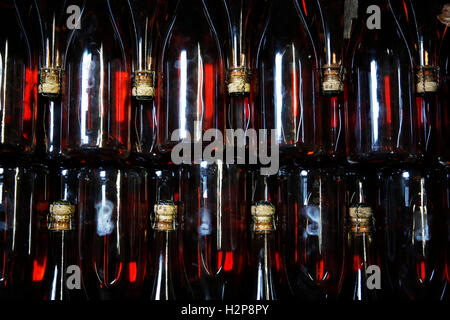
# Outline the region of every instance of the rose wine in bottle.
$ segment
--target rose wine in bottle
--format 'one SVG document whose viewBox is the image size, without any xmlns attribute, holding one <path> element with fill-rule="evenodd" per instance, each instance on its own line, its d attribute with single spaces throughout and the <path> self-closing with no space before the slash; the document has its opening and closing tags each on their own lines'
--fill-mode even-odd
<svg viewBox="0 0 450 320">
<path fill-rule="evenodd" d="M 160 61 L 158 97 L 158 128 L 157 147 L 158 153 L 169 157 L 173 147 L 184 139 L 189 143 L 200 143 L 204 132 L 209 129 L 224 131 L 224 93 L 223 56 L 215 28 L 204 0 L 196 0 L 192 1 L 180 0 L 175 15 L 165 39 Z"/>
<path fill-rule="evenodd" d="M 64 58 L 67 35 L 68 31 L 66 27 L 66 1 L 60 1 L 56 3 L 46 0 L 35 0 L 34 3 L 37 13 L 40 30 L 39 61 L 39 73 L 38 96 L 36 135 L 36 153 L 40 159 L 44 159 L 63 160 L 61 146 L 63 117 L 61 96 L 63 71 L 62 66 Z"/>
<path fill-rule="evenodd" d="M 11 155 L 26 155 L 32 153 L 35 147 L 35 127 L 37 84 L 37 64 L 30 45 L 29 37 L 24 27 L 23 18 L 20 13 L 15 0 L 7 0 L 0 3 L 0 27 L 2 31 L 0 37 L 0 148 L 4 156 Z"/>
<path fill-rule="evenodd" d="M 182 278 L 184 274 L 181 270 L 179 260 L 177 234 L 176 230 L 177 226 L 177 215 L 178 207 L 172 200 L 159 200 L 155 205 L 152 227 L 153 229 L 153 241 L 152 245 L 155 277 L 154 277 L 150 299 L 153 300 L 177 300 L 182 299 L 185 293 L 182 288 L 183 279 Z"/>
<path fill-rule="evenodd" d="M 320 96 L 319 101 L 322 114 L 323 146 L 325 160 L 341 160 L 345 156 L 344 117 L 344 73 L 343 63 L 344 35 L 343 29 L 344 25 L 344 0 L 333 1 L 321 0 L 317 0 L 317 7 L 316 28 L 318 35 L 315 37 L 321 39 L 317 41 L 320 65 Z"/>
<path fill-rule="evenodd" d="M 380 250 L 384 253 L 388 279 L 396 297 L 411 300 L 423 300 L 435 295 L 435 288 L 443 281 L 438 265 L 439 256 L 442 249 L 439 228 L 439 213 L 435 211 L 438 201 L 433 200 L 433 189 L 431 183 L 432 176 L 430 172 L 423 172 L 419 169 L 385 169 L 380 177 L 381 191 L 380 197 L 383 220 L 384 247 Z"/>
<path fill-rule="evenodd" d="M 74 231 L 75 223 L 74 219 L 75 207 L 71 202 L 63 201 L 50 203 L 47 225 L 49 233 L 48 254 L 43 282 L 43 290 L 42 299 L 59 301 L 66 300 L 73 300 L 81 297 L 81 273 L 77 261 L 75 236 L 76 232 Z"/>
<path fill-rule="evenodd" d="M 64 155 L 72 158 L 87 157 L 91 160 L 95 159 L 106 160 L 124 158 L 128 155 L 130 148 L 130 103 L 129 92 L 130 72 L 129 59 L 126 54 L 119 27 L 112 12 L 111 2 L 107 0 L 99 1 L 85 1 L 80 20 L 80 29 L 75 29 L 70 33 L 68 47 L 63 66 L 65 74 L 63 86 L 63 120 L 62 151 Z"/>
<path fill-rule="evenodd" d="M 440 62 L 441 78 L 440 106 L 439 113 L 437 118 L 439 131 L 438 138 L 438 159 L 441 164 L 446 165 L 450 165 L 450 148 L 447 147 L 450 145 L 450 107 L 449 103 L 450 99 L 450 33 L 449 29 L 450 23 L 450 4 L 446 4 L 442 10 L 442 12 L 438 19 L 443 23 L 445 27 L 442 37 L 439 58 Z"/>
<path fill-rule="evenodd" d="M 276 205 L 280 222 L 280 232 L 283 245 L 282 250 L 285 261 L 289 283 L 296 297 L 307 300 L 336 299 L 341 274 L 344 236 L 344 177 L 340 168 L 331 168 L 325 169 L 300 167 L 280 169 L 277 179 Z"/>
<path fill-rule="evenodd" d="M 132 95 L 131 122 L 131 152 L 136 159 L 145 160 L 153 159 L 155 155 L 156 132 L 157 126 L 156 105 L 155 101 L 157 82 L 156 84 L 158 66 L 157 62 L 159 49 L 166 17 L 169 15 L 168 9 L 169 5 L 167 1 L 155 0 L 147 1 L 127 0 L 131 18 L 130 28 L 132 43 L 132 87 L 131 91 Z"/>
<path fill-rule="evenodd" d="M 1 165 L 0 168 L 0 296 L 3 298 L 21 298 L 27 293 L 28 285 L 26 270 L 26 266 L 28 262 L 28 254 L 30 246 L 29 239 L 32 200 L 33 182 L 31 173 L 29 168 L 21 166 L 19 167 Z"/>
<path fill-rule="evenodd" d="M 369 279 L 370 274 L 368 268 L 372 266 L 380 268 L 377 263 L 374 245 L 374 215 L 370 192 L 371 178 L 363 172 L 349 172 L 347 175 L 347 190 L 348 194 L 345 226 L 346 230 L 346 234 L 344 246 L 344 257 L 342 272 L 339 287 L 339 299 L 343 300 L 374 301 L 379 299 L 380 280 L 381 274 L 375 275 L 375 279 Z"/>
<path fill-rule="evenodd" d="M 125 298 L 130 292 L 130 286 L 134 286 L 136 281 L 142 281 L 146 266 L 141 262 L 146 260 L 146 248 L 141 246 L 143 242 L 133 242 L 140 245 L 130 248 L 130 244 L 134 243 L 128 238 L 137 232 L 139 237 L 145 235 L 146 228 L 139 228 L 140 214 L 146 215 L 146 211 L 141 212 L 145 207 L 137 204 L 141 201 L 136 197 L 140 194 L 136 191 L 144 188 L 139 175 L 131 168 L 126 169 L 115 165 L 98 165 L 81 168 L 78 189 L 78 197 L 79 225 L 78 231 L 79 255 L 83 276 L 85 280 L 88 298 L 103 300 Z M 140 223 L 143 227 L 147 227 L 145 223 Z M 141 287 L 140 283 L 137 287 Z"/>
<path fill-rule="evenodd" d="M 317 52 L 308 27 L 298 3 L 293 0 L 274 1 L 270 10 L 270 17 L 258 50 L 257 61 L 259 76 L 259 91 L 258 128 L 272 130 L 271 140 L 279 144 L 279 150 L 285 160 L 292 158 L 300 158 L 304 161 L 320 155 L 320 121 L 321 113 L 318 107 L 319 80 Z"/>
<path fill-rule="evenodd" d="M 248 276 L 251 277 L 249 290 L 250 294 L 249 298 L 253 300 L 275 300 L 279 299 L 277 289 L 277 279 L 278 271 L 276 265 L 277 257 L 275 227 L 275 207 L 269 202 L 265 201 L 261 201 L 256 203 L 252 206 L 251 211 L 253 221 L 252 225 L 251 238 L 249 257 L 249 265 L 250 271 Z"/>
<path fill-rule="evenodd" d="M 438 130 L 437 126 L 438 122 L 437 118 L 438 114 L 440 82 L 439 81 L 439 55 L 440 33 L 438 27 L 439 23 L 436 16 L 440 9 L 436 3 L 430 4 L 422 0 L 408 0 L 407 5 L 404 6 L 405 10 L 404 15 L 406 16 L 410 31 L 412 34 L 412 43 L 415 72 L 415 87 L 417 111 L 419 124 L 420 136 L 426 163 L 434 163 L 437 159 L 436 146 Z"/>
<path fill-rule="evenodd" d="M 349 76 L 346 94 L 346 139 L 347 159 L 351 162 L 367 162 L 371 163 L 397 161 L 415 161 L 421 155 L 420 140 L 418 134 L 417 108 L 413 107 L 413 86 L 414 78 L 412 57 L 408 43 L 388 0 L 378 0 L 374 1 L 364 0 L 359 2 L 358 19 L 352 34 L 347 55 L 347 69 Z M 366 14 L 367 10 L 377 11 L 372 15 Z"/>
<path fill-rule="evenodd" d="M 228 165 L 220 162 L 209 164 L 205 161 L 198 165 L 185 165 L 180 168 L 179 177 L 180 226 L 179 232 L 182 257 L 190 285 L 194 292 L 194 299 L 218 300 L 232 298 L 239 294 L 240 286 L 244 268 L 246 247 L 244 245 L 246 238 L 246 194 L 245 190 L 246 176 L 246 170 L 236 165 Z"/>
</svg>

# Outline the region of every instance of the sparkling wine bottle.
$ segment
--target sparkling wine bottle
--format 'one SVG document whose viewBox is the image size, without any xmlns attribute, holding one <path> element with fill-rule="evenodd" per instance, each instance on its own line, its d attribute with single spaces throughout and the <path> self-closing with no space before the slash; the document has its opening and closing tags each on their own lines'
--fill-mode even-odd
<svg viewBox="0 0 450 320">
<path fill-rule="evenodd" d="M 67 36 L 68 30 L 66 26 L 66 9 L 68 5 L 66 1 L 60 1 L 56 3 L 45 0 L 34 0 L 34 5 L 37 12 L 40 30 L 39 57 L 39 73 L 38 96 L 36 135 L 36 152 L 40 158 L 62 160 L 62 152 L 61 147 L 63 115 L 61 95 L 63 71 L 62 68 L 66 46 Z"/>
<path fill-rule="evenodd" d="M 342 264 L 344 232 L 344 178 L 340 168 L 319 169 L 315 168 L 282 168 L 278 174 L 276 204 L 280 221 L 280 230 L 283 246 L 282 250 L 285 261 L 289 283 L 296 297 L 307 300 L 336 299 Z"/>
<path fill-rule="evenodd" d="M 346 239 L 344 247 L 344 258 L 342 272 L 339 287 L 339 299 L 344 300 L 374 301 L 379 299 L 379 289 L 381 289 L 381 274 L 375 274 L 375 279 L 369 279 L 370 273 L 369 267 L 380 270 L 380 266 L 376 259 L 374 232 L 375 232 L 374 224 L 373 197 L 371 186 L 373 182 L 370 176 L 363 172 L 355 172 L 351 171 L 347 173 L 347 200 L 346 220 L 345 224 L 346 228 Z"/>
<path fill-rule="evenodd" d="M 159 49 L 165 25 L 165 20 L 169 14 L 169 2 L 158 0 L 146 1 L 128 0 L 128 5 L 131 15 L 132 23 L 130 23 L 130 27 L 132 42 L 132 78 L 131 141 L 131 152 L 139 159 L 152 159 L 155 155 L 156 131 L 156 106 L 155 101 L 157 82 L 156 84 L 158 66 L 157 62 Z"/>
<path fill-rule="evenodd" d="M 181 221 L 179 231 L 182 258 L 185 266 L 188 280 L 194 292 L 194 299 L 228 299 L 238 295 L 245 262 L 245 253 L 246 249 L 244 245 L 246 238 L 246 194 L 245 190 L 246 172 L 243 168 L 235 165 L 227 165 L 220 162 L 212 164 L 203 161 L 200 165 L 187 165 L 180 168 L 179 177 L 179 189 L 180 205 L 179 212 Z"/>
<path fill-rule="evenodd" d="M 29 235 L 31 212 L 33 184 L 32 175 L 29 168 L 25 167 L 18 167 L 1 165 L 0 170 L 0 296 L 3 298 L 20 298 L 27 294 L 27 281 L 26 266 L 28 262 L 28 253 L 30 248 Z"/>
<path fill-rule="evenodd" d="M 343 27 L 344 7 L 344 0 L 334 1 L 329 1 L 317 0 L 317 7 L 316 28 L 319 40 L 317 42 L 320 64 L 320 102 L 322 115 L 323 147 L 327 159 L 340 159 L 345 156 L 344 117 L 344 76 L 343 59 L 344 37 Z"/>
<path fill-rule="evenodd" d="M 145 190 L 141 175 L 136 169 L 130 168 L 126 169 L 112 165 L 108 166 L 87 167 L 81 168 L 78 189 L 79 230 L 78 228 L 79 256 L 83 278 L 85 279 L 87 295 L 91 299 L 111 299 L 126 298 L 132 296 L 139 296 L 143 281 L 145 275 L 147 252 L 144 241 L 147 228 L 147 224 L 144 219 L 147 215 L 145 200 L 140 197 L 140 191 Z"/>
<path fill-rule="evenodd" d="M 37 84 L 37 65 L 35 57 L 30 45 L 29 36 L 26 32 L 23 22 L 23 18 L 20 13 L 15 0 L 1 1 L 0 8 L 0 22 L 1 20 L 0 47 L 0 149 L 5 157 L 9 154 L 18 155 L 23 155 L 33 153 L 35 146 L 35 127 Z"/>
<path fill-rule="evenodd" d="M 128 155 L 130 148 L 130 102 L 129 93 L 130 71 L 129 61 L 122 39 L 119 27 L 113 14 L 111 4 L 109 0 L 85 1 L 80 19 L 80 29 L 74 29 L 69 36 L 69 42 L 63 66 L 65 73 L 63 88 L 63 118 L 62 151 L 65 156 L 74 157 L 85 157 L 89 155 L 89 159 L 108 159 L 123 158 Z"/>
<path fill-rule="evenodd" d="M 297 2 L 292 0 L 274 1 L 270 11 L 270 19 L 259 47 L 257 58 L 259 77 L 260 94 L 259 108 L 257 112 L 259 118 L 258 125 L 261 129 L 275 130 L 271 139 L 279 145 L 279 149 L 284 159 L 295 158 L 310 159 L 320 154 L 320 114 L 317 101 L 319 90 L 319 80 L 317 52 L 308 27 Z"/>
<path fill-rule="evenodd" d="M 413 300 L 421 300 L 431 298 L 435 293 L 436 287 L 441 287 L 442 277 L 438 266 L 440 253 L 442 249 L 440 238 L 439 213 L 435 210 L 438 202 L 433 200 L 431 180 L 432 176 L 430 172 L 424 173 L 417 169 L 405 169 L 385 169 L 380 176 L 381 184 L 380 204 L 383 215 L 384 248 L 380 250 L 384 255 L 388 279 L 396 297 Z"/>
<path fill-rule="evenodd" d="M 402 30 L 388 0 L 366 1 L 359 1 L 358 20 L 353 30 L 347 55 L 347 68 L 349 76 L 346 94 L 346 141 L 347 157 L 350 162 L 368 162 L 415 161 L 421 154 L 420 142 L 418 131 L 417 108 L 413 108 L 413 62 L 409 46 Z M 375 12 L 372 16 L 366 13 L 373 9 Z"/>
<path fill-rule="evenodd" d="M 167 155 L 177 143 L 185 139 L 189 142 L 201 143 L 204 132 L 209 129 L 224 131 L 224 92 L 223 57 L 216 31 L 208 10 L 203 0 L 196 0 L 192 1 L 182 0 L 178 4 L 175 15 L 165 39 L 161 54 L 159 75 L 158 126 L 157 149 L 160 154 Z"/>
</svg>

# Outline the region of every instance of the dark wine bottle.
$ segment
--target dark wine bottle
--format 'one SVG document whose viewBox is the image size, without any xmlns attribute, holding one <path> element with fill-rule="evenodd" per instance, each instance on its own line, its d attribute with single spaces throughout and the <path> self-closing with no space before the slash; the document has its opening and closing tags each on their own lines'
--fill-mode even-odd
<svg viewBox="0 0 450 320">
<path fill-rule="evenodd" d="M 258 128 L 272 130 L 275 134 L 270 138 L 277 143 L 284 160 L 291 158 L 300 158 L 304 161 L 320 155 L 320 121 L 321 113 L 318 106 L 317 99 L 319 92 L 319 84 L 318 61 L 316 49 L 302 12 L 299 8 L 297 1 L 291 0 L 273 1 L 270 13 L 270 19 L 259 47 L 257 58 L 259 77 L 259 92 L 260 98 L 258 112 Z"/>
<path fill-rule="evenodd" d="M 374 301 L 380 299 L 379 294 L 379 289 L 381 289 L 381 269 L 376 257 L 374 232 L 375 232 L 374 224 L 373 199 L 372 180 L 368 173 L 351 171 L 347 173 L 347 207 L 345 227 L 346 227 L 346 238 L 344 246 L 344 256 L 342 272 L 339 287 L 339 299 L 344 300 Z M 370 268 L 375 268 L 375 274 L 371 274 Z"/>
<path fill-rule="evenodd" d="M 27 155 L 33 153 L 35 146 L 35 127 L 37 84 L 37 66 L 35 55 L 31 49 L 29 38 L 24 27 L 23 21 L 15 0 L 2 1 L 0 5 L 0 22 L 1 20 L 0 28 L 2 31 L 0 34 L 0 59 L 1 63 L 0 72 L 0 148 L 5 158 L 8 154 L 19 155 Z"/>
<path fill-rule="evenodd" d="M 184 139 L 197 143 L 201 142 L 205 131 L 209 129 L 215 129 L 224 132 L 224 90 L 223 57 L 216 31 L 208 10 L 203 0 L 196 0 L 192 1 L 180 0 L 175 15 L 164 42 L 161 55 L 159 75 L 157 149 L 160 154 L 169 155 L 175 145 Z"/>
<path fill-rule="evenodd" d="M 408 43 L 393 11 L 389 0 L 378 0 L 374 1 L 364 0 L 359 2 L 358 20 L 354 28 L 347 54 L 347 68 L 349 75 L 346 92 L 346 141 L 347 157 L 350 162 L 368 162 L 415 161 L 421 154 L 420 142 L 418 130 L 417 109 L 413 107 L 413 61 Z M 365 13 L 372 11 L 372 15 Z"/>
<path fill-rule="evenodd" d="M 276 205 L 280 222 L 280 234 L 283 245 L 281 251 L 285 261 L 289 283 L 295 296 L 303 300 L 312 300 L 335 299 L 337 295 L 339 281 L 341 276 L 344 234 L 344 206 L 345 202 L 344 185 L 344 177 L 340 168 L 332 167 L 327 169 L 298 167 L 280 169 L 277 179 Z"/>
<path fill-rule="evenodd" d="M 62 110 L 61 89 L 62 91 L 62 66 L 64 59 L 68 31 L 66 27 L 66 1 L 60 1 L 56 3 L 45 0 L 34 0 L 34 5 L 37 12 L 40 30 L 39 57 L 39 75 L 36 135 L 36 153 L 40 159 L 46 159 L 63 160 L 61 147 L 63 115 Z"/>
<path fill-rule="evenodd" d="M 69 42 L 63 66 L 65 73 L 63 88 L 63 126 L 62 151 L 65 156 L 74 158 L 103 159 L 108 160 L 127 157 L 130 149 L 130 96 L 129 92 L 130 76 L 130 61 L 127 57 L 119 27 L 112 13 L 111 4 L 109 0 L 85 1 L 80 19 L 80 29 L 74 29 L 69 36 Z"/>
</svg>

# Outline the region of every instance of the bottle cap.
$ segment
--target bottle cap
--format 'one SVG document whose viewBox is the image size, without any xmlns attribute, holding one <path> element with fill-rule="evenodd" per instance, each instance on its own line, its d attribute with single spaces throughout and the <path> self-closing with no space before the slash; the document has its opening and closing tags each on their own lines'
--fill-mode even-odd
<svg viewBox="0 0 450 320">
<path fill-rule="evenodd" d="M 172 201 L 163 201 L 159 200 L 154 206 L 154 214 L 155 214 L 153 226 L 153 230 L 164 231 L 172 231 L 176 229 L 177 205 Z"/>
<path fill-rule="evenodd" d="M 144 70 L 142 71 L 138 71 L 134 72 L 134 80 L 132 88 L 132 96 L 139 100 L 150 100 L 154 99 L 155 95 L 155 72 L 148 70 Z"/>
<path fill-rule="evenodd" d="M 338 64 L 333 64 L 329 65 L 324 65 L 321 70 L 322 72 L 322 82 L 321 86 L 323 94 L 338 94 L 344 91 L 344 70 L 342 66 Z"/>
<path fill-rule="evenodd" d="M 431 93 L 435 93 L 438 91 L 439 83 L 439 68 L 429 65 L 421 66 L 417 66 L 416 75 L 416 93 L 421 94 Z"/>
<path fill-rule="evenodd" d="M 275 222 L 274 224 L 275 216 L 275 208 L 270 202 L 266 201 L 260 201 L 254 204 L 251 208 L 251 212 L 253 220 L 253 231 L 258 232 L 270 232 L 275 230 Z"/>
<path fill-rule="evenodd" d="M 228 90 L 229 95 L 234 96 L 247 96 L 250 92 L 250 76 L 247 67 L 241 66 L 242 67 L 237 67 L 229 69 Z"/>
<path fill-rule="evenodd" d="M 43 95 L 47 95 L 54 96 L 59 95 L 61 91 L 61 72 L 62 74 L 61 68 L 40 68 L 40 81 L 38 87 L 38 93 Z"/>
<path fill-rule="evenodd" d="M 49 209 L 49 213 L 47 217 L 47 222 L 48 230 L 53 231 L 64 231 L 73 230 L 74 226 L 73 218 L 75 210 L 75 206 L 69 202 L 65 201 L 59 202 L 54 202 L 50 205 Z"/>
<path fill-rule="evenodd" d="M 349 208 L 349 219 L 351 231 L 358 233 L 370 232 L 370 228 L 371 220 L 373 215 L 372 208 L 368 206 L 364 205 L 360 205 Z"/>
<path fill-rule="evenodd" d="M 448 26 L 450 26 L 450 4 L 445 4 L 442 10 L 442 13 L 439 15 L 438 16 L 439 21 L 444 24 Z"/>
</svg>

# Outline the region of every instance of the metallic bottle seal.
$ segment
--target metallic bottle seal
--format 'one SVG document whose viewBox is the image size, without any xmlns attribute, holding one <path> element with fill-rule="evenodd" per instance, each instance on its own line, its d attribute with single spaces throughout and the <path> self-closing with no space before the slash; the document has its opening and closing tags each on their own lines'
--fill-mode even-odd
<svg viewBox="0 0 450 320">
<path fill-rule="evenodd" d="M 154 218 L 153 229 L 160 231 L 171 231 L 176 230 L 176 226 L 177 206 L 173 201 L 158 201 L 154 206 Z"/>
<path fill-rule="evenodd" d="M 430 65 L 421 66 L 417 67 L 416 72 L 416 93 L 421 94 L 431 93 L 435 93 L 438 91 L 439 83 L 439 68 Z"/>
<path fill-rule="evenodd" d="M 349 222 L 351 231 L 357 233 L 366 233 L 371 231 L 371 224 L 373 213 L 371 207 L 366 206 L 362 205 L 362 206 L 349 207 Z"/>
<path fill-rule="evenodd" d="M 253 220 L 253 228 L 252 228 L 254 232 L 271 232 L 275 230 L 275 208 L 270 202 L 266 201 L 260 201 L 251 207 L 251 212 Z"/>
<path fill-rule="evenodd" d="M 134 72 L 132 91 L 132 96 L 137 98 L 139 100 L 151 100 L 155 98 L 155 72 L 147 70 L 139 71 Z"/>
<path fill-rule="evenodd" d="M 75 206 L 69 202 L 65 201 L 55 202 L 50 205 L 49 209 L 49 213 L 47 217 L 47 222 L 48 230 L 53 231 L 64 231 L 73 230 L 74 226 L 74 218 Z"/>
<path fill-rule="evenodd" d="M 38 93 L 44 95 L 53 95 L 51 96 L 59 95 L 61 91 L 61 74 L 62 72 L 60 68 L 40 68 L 40 79 L 38 87 Z"/>
<path fill-rule="evenodd" d="M 343 67 L 338 64 L 333 64 L 331 65 L 324 65 L 321 70 L 322 76 L 321 87 L 323 94 L 338 94 L 344 91 L 344 76 Z"/>
<path fill-rule="evenodd" d="M 251 89 L 250 86 L 250 77 L 248 69 L 244 66 L 240 67 L 236 67 L 229 70 L 228 86 L 228 91 L 229 95 L 234 96 L 244 96 L 249 94 Z"/>
</svg>

